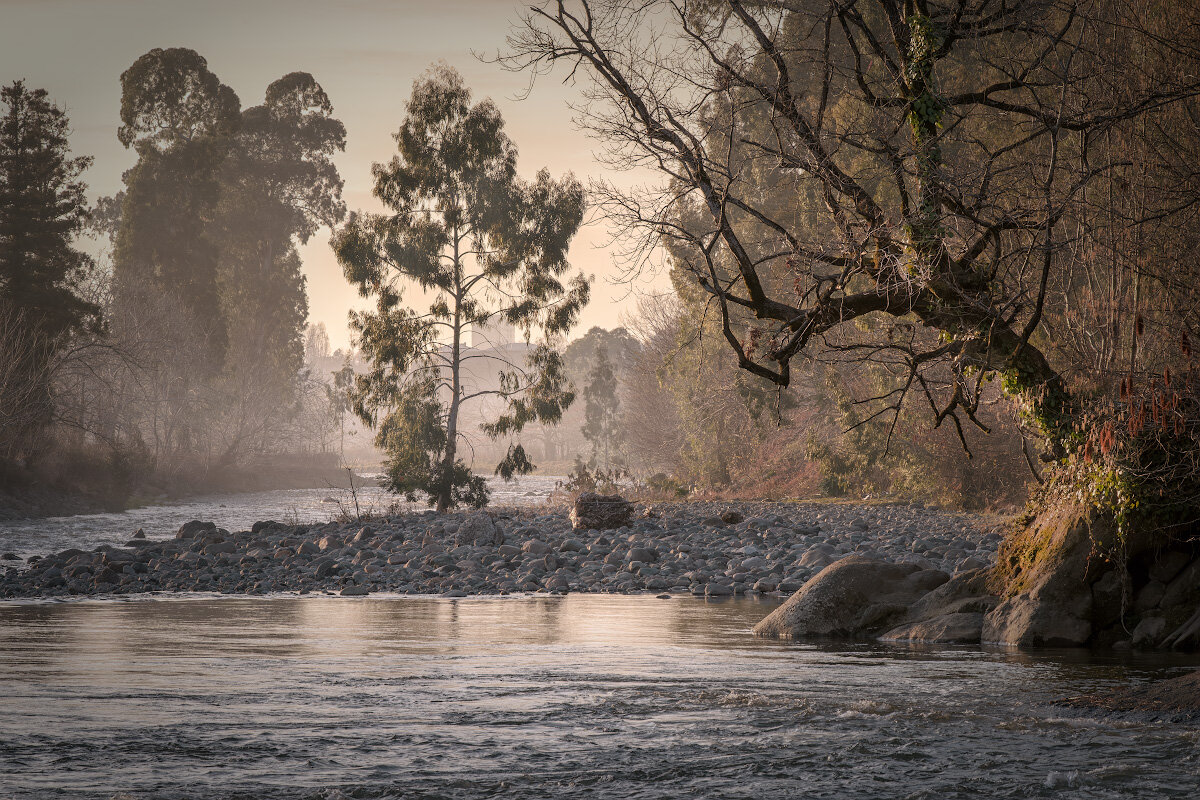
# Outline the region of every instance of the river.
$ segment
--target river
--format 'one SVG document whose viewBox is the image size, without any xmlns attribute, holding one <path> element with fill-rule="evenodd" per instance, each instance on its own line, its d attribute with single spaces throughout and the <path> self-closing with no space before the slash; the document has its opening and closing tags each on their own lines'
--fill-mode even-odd
<svg viewBox="0 0 1200 800">
<path fill-rule="evenodd" d="M 356 493 L 337 488 L 295 489 L 201 496 L 119 512 L 0 522 L 0 553 L 12 553 L 24 559 L 73 547 L 87 550 L 103 544 L 122 545 L 139 528 L 151 539 L 171 538 L 184 522 L 194 520 L 211 521 L 231 531 L 246 530 L 256 521 L 265 520 L 293 523 L 326 522 L 343 514 L 355 514 L 355 493 L 359 511 L 364 514 L 381 512 L 395 505 L 405 509 L 422 509 L 428 506 L 422 502 L 410 504 L 379 487 L 377 475 L 368 475 L 366 484 L 358 487 Z M 510 484 L 496 478 L 489 479 L 493 505 L 516 506 L 544 503 L 562 477 L 532 475 L 520 477 Z"/>
<path fill-rule="evenodd" d="M 227 598 L 8 604 L 0 606 L 0 795 L 9 798 L 324 798 L 828 798 L 1191 797 L 1200 782 L 1200 732 L 1195 727 L 1113 722 L 1049 705 L 1056 697 L 1166 674 L 1184 664 L 1153 657 L 1102 657 L 1080 653 L 1006 653 L 975 648 L 914 650 L 865 645 L 800 645 L 755 639 L 748 630 L 770 607 L 758 602 L 573 595 L 562 598 Z"/>
<path fill-rule="evenodd" d="M 749 631 L 776 601 L 570 594 L 456 599 L 375 595 L 366 598 L 185 596 L 0 603 L 0 799 L 93 798 L 128 800 L 362 800 L 414 798 L 930 798 L 1191 798 L 1200 784 L 1200 727 L 1121 721 L 1055 706 L 1057 698 L 1179 674 L 1197 658 L 1078 651 L 1019 653 L 974 647 L 909 649 L 867 644 L 801 644 L 757 639 Z M 234 495 L 128 512 L 9 525 L 3 546 L 27 553 L 124 539 L 135 526 L 166 537 L 185 519 L 202 518 L 236 529 L 262 518 L 320 519 L 329 514 L 328 490 Z M 511 502 L 532 502 L 546 486 L 526 482 Z"/>
</svg>

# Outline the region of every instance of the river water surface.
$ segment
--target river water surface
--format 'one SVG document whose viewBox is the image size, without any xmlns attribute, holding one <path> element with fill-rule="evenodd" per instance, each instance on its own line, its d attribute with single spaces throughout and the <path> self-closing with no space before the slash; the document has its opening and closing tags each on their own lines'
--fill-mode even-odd
<svg viewBox="0 0 1200 800">
<path fill-rule="evenodd" d="M 374 596 L 365 598 L 171 596 L 59 602 L 0 602 L 0 798 L 228 799 L 575 798 L 1191 798 L 1200 786 L 1200 728 L 1105 719 L 1053 706 L 1055 698 L 1176 674 L 1197 661 L 1077 652 L 1022 654 L 972 648 L 911 650 L 869 645 L 781 643 L 754 638 L 749 629 L 772 609 L 772 602 L 596 595 L 451 599 Z M 298 490 L 206 498 L 125 512 L 0 525 L 0 549 L 27 555 L 124 541 L 139 526 L 152 538 L 168 537 L 188 519 L 211 520 L 228 529 L 244 529 L 258 519 L 322 521 L 337 513 L 337 490 Z M 541 502 L 555 479 L 525 478 L 516 486 L 497 486 L 497 499 L 507 504 Z M 389 498 L 369 489 L 359 501 L 379 508 Z"/>
<path fill-rule="evenodd" d="M 749 630 L 772 606 L 747 600 L 571 595 L 503 598 L 303 597 L 154 599 L 0 604 L 0 796 L 7 798 L 649 798 L 1193 798 L 1200 783 L 1200 731 L 1193 727 L 1105 720 L 1052 706 L 1055 697 L 1177 673 L 1188 662 L 1064 653 L 1021 654 L 964 649 L 910 650 L 868 646 L 814 646 L 755 639 Z"/>
<path fill-rule="evenodd" d="M 318 488 L 280 490 L 192 497 L 181 501 L 147 506 L 126 511 L 13 521 L 0 521 L 0 553 L 10 552 L 23 558 L 55 552 L 71 547 L 88 550 L 102 544 L 121 545 L 140 527 L 149 539 L 172 538 L 182 524 L 191 520 L 211 521 L 231 531 L 247 530 L 258 520 L 273 520 L 291 524 L 327 522 L 344 514 L 356 514 L 355 495 L 346 489 Z M 518 506 L 544 503 L 561 477 L 532 475 L 521 477 L 510 483 L 494 478 L 488 480 L 493 506 Z M 425 503 L 405 503 L 380 487 L 378 475 L 367 475 L 365 484 L 357 487 L 358 512 L 365 514 L 382 512 L 395 504 L 403 509 L 425 509 Z"/>
</svg>

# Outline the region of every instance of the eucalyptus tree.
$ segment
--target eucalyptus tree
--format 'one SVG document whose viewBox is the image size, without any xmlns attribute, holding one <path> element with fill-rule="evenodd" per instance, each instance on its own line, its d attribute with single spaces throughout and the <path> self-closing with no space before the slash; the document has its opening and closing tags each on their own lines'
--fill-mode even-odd
<svg viewBox="0 0 1200 800">
<path fill-rule="evenodd" d="M 156 454 L 164 449 L 226 465 L 278 445 L 298 410 L 295 402 L 303 360 L 303 330 L 309 308 L 299 249 L 323 226 L 332 228 L 345 218 L 341 179 L 332 158 L 345 147 L 345 130 L 322 87 L 308 72 L 293 72 L 269 84 L 262 104 L 243 109 L 237 95 L 210 70 L 204 58 L 191 49 L 173 48 L 147 51 L 122 75 L 121 142 L 136 151 L 139 160 L 125 175 L 126 188 L 119 201 L 114 247 L 115 318 L 127 344 L 138 352 L 143 374 L 130 381 L 131 391 L 142 391 L 145 406 L 130 435 L 154 439 Z"/>
<path fill-rule="evenodd" d="M 136 151 L 139 161 L 126 173 L 120 225 L 113 252 L 116 301 L 135 319 L 167 297 L 189 332 L 189 340 L 175 347 L 181 369 L 202 376 L 216 375 L 223 365 L 227 336 L 225 316 L 221 307 L 219 285 L 219 245 L 212 235 L 211 225 L 221 195 L 220 170 L 240 123 L 240 101 L 232 89 L 221 83 L 202 56 L 186 48 L 153 49 L 137 59 L 121 76 L 122 93 L 118 137 L 123 145 Z M 183 360 L 195 362 L 184 369 Z"/>
<path fill-rule="evenodd" d="M 568 278 L 567 247 L 584 219 L 584 188 L 571 176 L 556 181 L 543 169 L 529 182 L 516 175 L 516 145 L 506 136 L 500 112 L 489 99 L 472 104 L 471 95 L 457 71 L 439 64 L 415 82 L 396 140 L 399 153 L 388 163 L 374 165 L 374 194 L 390 211 L 386 214 L 354 214 L 333 239 L 333 248 L 349 280 L 375 302 L 375 310 L 350 315 L 360 348 L 372 361 L 371 371 L 357 378 L 355 408 L 363 421 L 377 428 L 377 443 L 387 451 L 390 489 L 412 496 L 423 490 L 440 511 L 461 503 L 483 506 L 489 497 L 483 477 L 471 473 L 460 453 L 462 404 L 490 397 L 503 401 L 506 410 L 483 427 L 492 438 L 516 435 L 528 422 L 556 422 L 572 400 L 555 340 L 571 326 L 588 298 L 588 281 L 579 273 Z M 542 338 L 522 365 L 498 351 L 466 348 L 464 331 L 502 321 L 520 327 L 528 338 L 538 330 Z M 496 471 L 506 478 L 533 468 L 520 445 L 511 445 Z M 467 377 L 463 366 L 478 361 L 498 371 L 498 385 L 475 384 Z M 404 303 L 405 288 L 418 290 L 426 305 L 423 310 Z"/>
<path fill-rule="evenodd" d="M 582 429 L 583 436 L 592 444 L 592 459 L 594 463 L 602 463 L 602 468 L 606 471 L 610 470 L 613 452 L 621 441 L 621 406 L 618 391 L 618 380 L 606 347 L 600 346 L 595 351 L 593 365 L 588 376 L 588 382 L 583 390 L 585 405 L 585 419 Z"/>
<path fill-rule="evenodd" d="M 225 411 L 219 418 L 225 431 L 221 460 L 234 461 L 244 449 L 263 449 L 290 415 L 303 359 L 303 333 L 309 307 L 299 250 L 321 227 L 334 228 L 347 213 L 341 195 L 343 182 L 331 158 L 345 147 L 346 133 L 321 85 L 309 73 L 293 72 L 269 84 L 263 104 L 245 109 L 219 172 L 220 196 L 212 227 L 218 245 L 221 306 L 228 325 L 228 345 L 222 377 Z"/>
</svg>

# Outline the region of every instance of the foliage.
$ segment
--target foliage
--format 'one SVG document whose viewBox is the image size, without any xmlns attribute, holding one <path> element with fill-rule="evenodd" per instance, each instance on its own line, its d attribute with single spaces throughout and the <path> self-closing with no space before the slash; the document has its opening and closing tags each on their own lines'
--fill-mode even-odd
<svg viewBox="0 0 1200 800">
<path fill-rule="evenodd" d="M 79 285 L 94 266 L 92 260 L 74 246 L 73 237 L 81 232 L 87 220 L 86 186 L 79 178 L 92 162 L 90 157 L 70 157 L 68 136 L 70 124 L 65 113 L 51 102 L 44 90 L 31 90 L 19 81 L 0 89 L 0 101 L 8 108 L 0 121 L 0 300 L 22 315 L 24 322 L 50 343 L 58 343 L 63 335 L 99 325 L 99 308 L 79 295 Z"/>
<path fill-rule="evenodd" d="M 571 177 L 555 182 L 544 169 L 530 182 L 516 176 L 516 147 L 504 133 L 500 112 L 489 99 L 475 104 L 457 72 L 441 64 L 416 81 L 396 140 L 399 153 L 389 163 L 374 165 L 375 194 L 392 212 L 386 215 L 354 214 L 331 243 L 349 281 L 375 302 L 375 310 L 350 315 L 359 346 L 372 362 L 371 371 L 357 379 L 355 408 L 361 419 L 378 429 L 378 444 L 388 452 L 388 470 L 393 491 L 425 491 L 440 511 L 461 503 L 482 504 L 487 498 L 483 479 L 472 475 L 459 454 L 463 403 L 488 397 L 502 401 L 506 409 L 484 427 L 491 438 L 511 436 L 532 422 L 555 423 L 573 399 L 562 370 L 562 358 L 551 343 L 572 325 L 588 296 L 588 282 L 578 275 L 565 284 L 567 246 L 583 220 L 583 188 Z M 520 327 L 528 338 L 537 327 L 546 340 L 531 350 L 526 364 L 515 364 L 500 353 L 465 348 L 464 331 L 502 321 Z M 513 446 L 497 472 L 506 477 L 533 469 L 522 448 Z M 463 366 L 474 361 L 495 364 L 496 386 L 474 384 Z M 423 312 L 403 304 L 403 292 L 414 285 L 429 301 Z"/>
<path fill-rule="evenodd" d="M 75 247 L 74 238 L 87 224 L 86 186 L 79 178 L 92 159 L 70 156 L 68 117 L 49 98 L 44 90 L 30 90 L 19 80 L 0 89 L 0 102 L 7 108 L 0 120 L 0 410 L 0 467 L 38 451 L 39 437 L 56 416 L 55 372 L 72 339 L 96 334 L 103 328 L 99 306 L 85 298 L 86 285 L 95 270 L 95 261 Z"/>
<path fill-rule="evenodd" d="M 600 463 L 605 471 L 612 467 L 612 455 L 620 444 L 622 436 L 622 422 L 617 378 L 606 348 L 602 346 L 596 350 L 594 363 L 583 392 L 585 403 L 585 421 L 581 431 L 592 446 L 592 461 Z"/>
<path fill-rule="evenodd" d="M 1056 286 L 1078 286 L 1079 242 L 1102 243 L 1114 231 L 1091 212 L 1110 178 L 1125 195 L 1133 185 L 1151 202 L 1118 204 L 1130 229 L 1191 219 L 1200 200 L 1195 190 L 1163 191 L 1178 177 L 1190 182 L 1185 139 L 1157 128 L 1158 116 L 1194 109 L 1200 48 L 1195 10 L 1175 15 L 1152 1 L 1137 4 L 1136 15 L 1101 3 L 1066 4 L 741 2 L 680 3 L 579 0 L 535 6 L 511 38 L 507 65 L 540 73 L 568 63 L 588 96 L 581 122 L 608 143 L 615 167 L 658 169 L 664 184 L 644 193 L 601 186 L 604 210 L 644 248 L 666 246 L 678 272 L 677 289 L 688 304 L 700 296 L 720 319 L 716 329 L 742 370 L 780 387 L 792 384 L 794 367 L 831 349 L 857 364 L 877 358 L 905 368 L 897 391 L 878 401 L 897 410 L 912 397 L 961 436 L 964 423 L 987 427 L 981 415 L 989 377 L 996 374 L 1023 408 L 1032 433 L 1046 438 L 1046 460 L 1061 463 L 1076 443 L 1071 434 L 1082 409 L 1043 335 Z M 1149 136 L 1155 140 L 1141 165 L 1130 163 L 1126 143 Z M 633 32 L 654 29 L 655 47 L 647 49 Z"/>
<path fill-rule="evenodd" d="M 602 494 L 611 494 L 620 492 L 630 479 L 630 474 L 623 467 L 606 468 L 591 464 L 578 457 L 565 481 L 560 481 L 556 488 L 572 494 L 587 492 L 598 492 Z"/>
</svg>

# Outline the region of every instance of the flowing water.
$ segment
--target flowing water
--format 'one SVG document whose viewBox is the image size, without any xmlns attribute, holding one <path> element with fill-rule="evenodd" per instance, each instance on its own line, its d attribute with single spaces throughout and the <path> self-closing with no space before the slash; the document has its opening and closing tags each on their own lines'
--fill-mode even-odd
<svg viewBox="0 0 1200 800">
<path fill-rule="evenodd" d="M 574 595 L 500 598 L 306 597 L 152 599 L 0 604 L 0 798 L 494 798 L 1192 798 L 1200 784 L 1200 728 L 1113 720 L 1057 708 L 1050 702 L 1065 695 L 1177 673 L 1190 662 L 1076 653 L 1006 653 L 973 648 L 914 650 L 867 645 L 814 646 L 755 639 L 748 629 L 771 608 L 762 602 Z"/>
<path fill-rule="evenodd" d="M 450 599 L 374 596 L 366 598 L 181 596 L 114 600 L 0 603 L 0 798 L 134 798 L 271 800 L 275 798 L 647 798 L 1192 798 L 1200 784 L 1200 727 L 1110 720 L 1052 705 L 1055 698 L 1176 674 L 1197 661 L 1075 652 L 1024 654 L 968 648 L 901 649 L 870 645 L 809 645 L 757 640 L 749 629 L 773 607 L 770 602 L 586 595 Z M 193 517 L 242 530 L 258 519 L 326 521 L 350 498 L 338 490 L 292 490 L 205 498 L 125 512 L 0 525 L 0 548 L 25 555 L 123 541 L 139 526 L 152 538 L 168 536 Z M 515 487 L 497 486 L 499 503 L 539 503 L 553 487 L 553 478 L 525 478 Z M 372 488 L 359 495 L 362 505 L 385 506 L 389 499 Z"/>
<path fill-rule="evenodd" d="M 255 521 L 268 520 L 290 523 L 326 522 L 341 515 L 355 513 L 355 497 L 349 490 L 333 488 L 279 490 L 194 497 L 180 502 L 148 506 L 117 513 L 103 513 L 20 521 L 0 522 L 0 553 L 11 552 L 23 558 L 55 552 L 71 547 L 87 550 L 103 544 L 121 545 L 140 527 L 149 539 L 171 538 L 183 523 L 192 520 L 211 521 L 229 530 L 247 530 Z M 561 478 L 535 475 L 521 477 L 509 484 L 494 478 L 489 480 L 493 505 L 504 506 L 534 505 L 544 502 Z M 368 475 L 366 485 L 357 488 L 358 510 L 364 514 L 386 510 L 399 499 L 378 486 L 378 475 Z M 426 509 L 425 503 L 398 503 L 403 508 Z"/>
</svg>

